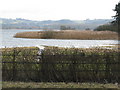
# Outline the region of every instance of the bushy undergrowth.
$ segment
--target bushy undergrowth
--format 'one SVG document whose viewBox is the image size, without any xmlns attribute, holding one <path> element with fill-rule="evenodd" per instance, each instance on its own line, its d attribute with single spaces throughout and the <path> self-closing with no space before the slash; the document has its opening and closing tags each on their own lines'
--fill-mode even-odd
<svg viewBox="0 0 120 90">
<path fill-rule="evenodd" d="M 50 47 L 46 47 L 44 51 L 43 52 L 42 56 L 39 56 L 38 53 L 39 48 L 22 48 L 2 49 L 2 54 L 3 58 L 2 59 L 3 63 L 2 67 L 3 71 L 3 80 L 8 80 L 8 81 L 12 80 L 21 81 L 32 81 L 53 82 L 51 81 L 58 82 L 85 82 L 89 81 L 94 82 L 119 82 L 120 78 L 120 61 L 118 58 L 119 54 L 119 50 L 100 49 L 96 48 L 83 49 L 71 48 L 66 48 Z"/>
</svg>

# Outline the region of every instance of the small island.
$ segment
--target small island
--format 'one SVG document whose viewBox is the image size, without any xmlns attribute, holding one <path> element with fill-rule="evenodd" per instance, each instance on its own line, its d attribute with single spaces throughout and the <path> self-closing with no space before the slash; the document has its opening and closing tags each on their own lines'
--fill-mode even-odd
<svg viewBox="0 0 120 90">
<path fill-rule="evenodd" d="M 13 36 L 16 38 L 25 38 L 40 39 L 70 39 L 85 40 L 118 40 L 119 36 L 118 38 L 118 34 L 117 32 L 109 31 L 100 31 L 84 30 L 65 30 L 55 31 L 49 30 L 51 31 L 40 31 L 24 32 L 17 33 Z"/>
</svg>

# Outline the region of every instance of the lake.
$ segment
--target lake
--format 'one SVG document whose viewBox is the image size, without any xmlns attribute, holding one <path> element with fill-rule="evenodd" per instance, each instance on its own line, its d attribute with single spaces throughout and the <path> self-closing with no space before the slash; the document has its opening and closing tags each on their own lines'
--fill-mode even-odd
<svg viewBox="0 0 120 90">
<path fill-rule="evenodd" d="M 28 46 L 26 47 L 32 46 L 36 46 L 40 45 L 51 46 L 66 47 L 71 47 L 82 48 L 86 48 L 98 46 L 108 46 L 114 44 L 118 44 L 118 41 L 116 40 L 70 40 L 54 39 L 32 39 L 20 38 L 16 38 L 12 37 L 17 33 L 20 32 L 35 31 L 42 31 L 40 30 L 21 30 L 9 29 L 11 30 L 7 29 L 9 30 L 1 30 L 0 32 L 2 35 L 0 35 L 1 36 L 2 36 L 2 45 L 0 45 L 1 48 L 8 47 L 21 47 Z"/>
</svg>

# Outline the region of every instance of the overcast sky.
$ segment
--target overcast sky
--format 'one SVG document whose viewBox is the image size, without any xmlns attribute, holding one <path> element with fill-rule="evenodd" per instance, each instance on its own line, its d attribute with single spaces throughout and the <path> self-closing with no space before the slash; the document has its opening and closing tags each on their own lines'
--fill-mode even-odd
<svg viewBox="0 0 120 90">
<path fill-rule="evenodd" d="M 0 5 L 0 17 L 3 18 L 13 18 L 13 19 L 17 18 L 21 18 L 33 20 L 55 20 L 66 19 L 77 20 L 92 19 L 111 19 L 115 14 L 116 13 L 112 10 L 116 7 L 114 6 L 120 1 L 118 0 L 1 0 Z"/>
</svg>

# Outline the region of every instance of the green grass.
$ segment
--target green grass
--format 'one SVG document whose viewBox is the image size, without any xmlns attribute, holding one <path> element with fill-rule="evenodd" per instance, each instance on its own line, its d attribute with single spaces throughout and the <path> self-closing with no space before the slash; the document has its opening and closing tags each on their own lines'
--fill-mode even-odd
<svg viewBox="0 0 120 90">
<path fill-rule="evenodd" d="M 3 82 L 2 85 L 3 88 L 105 88 L 103 89 L 108 88 L 113 88 L 120 89 L 120 85 L 116 83 L 114 84 L 110 83 L 106 84 L 94 83 L 67 83 L 61 82 L 57 83 L 59 82 L 53 83 L 54 82 L 49 83 L 48 81 L 48 83 L 40 82 L 41 83 L 35 82 Z"/>
</svg>

